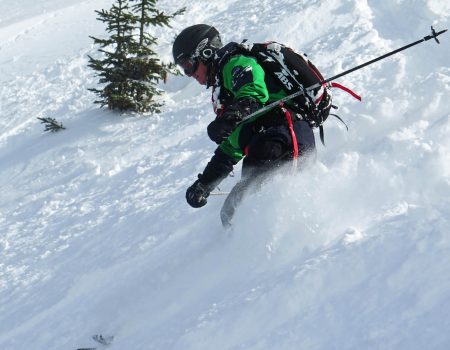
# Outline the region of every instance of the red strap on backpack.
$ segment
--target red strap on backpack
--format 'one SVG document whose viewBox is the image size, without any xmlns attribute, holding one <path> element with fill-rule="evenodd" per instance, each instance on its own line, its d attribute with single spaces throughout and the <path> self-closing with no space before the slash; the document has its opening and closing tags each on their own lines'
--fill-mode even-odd
<svg viewBox="0 0 450 350">
<path fill-rule="evenodd" d="M 330 86 L 333 87 L 338 88 L 348 93 L 360 101 L 362 100 L 361 96 L 360 96 L 350 89 L 338 83 L 332 82 L 331 81 Z"/>
<path fill-rule="evenodd" d="M 295 133 L 294 130 L 292 117 L 290 113 L 285 107 L 281 106 L 282 111 L 283 111 L 287 121 L 290 134 L 292 139 L 293 147 L 293 158 L 296 159 L 298 158 L 299 152 L 297 138 Z"/>
</svg>

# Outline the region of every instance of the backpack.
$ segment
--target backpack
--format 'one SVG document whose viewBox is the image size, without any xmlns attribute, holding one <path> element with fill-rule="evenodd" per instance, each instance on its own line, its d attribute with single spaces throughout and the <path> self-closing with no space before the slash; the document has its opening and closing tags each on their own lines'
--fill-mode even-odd
<svg viewBox="0 0 450 350">
<path fill-rule="evenodd" d="M 256 58 L 257 62 L 261 65 L 265 72 L 271 74 L 274 79 L 280 84 L 288 95 L 301 91 L 305 93 L 300 94 L 291 100 L 292 108 L 301 115 L 303 119 L 309 123 L 311 127 L 318 127 L 320 130 L 320 139 L 324 145 L 324 137 L 323 124 L 330 115 L 330 108 L 338 108 L 332 104 L 332 98 L 331 87 L 338 87 L 350 93 L 357 98 L 361 99 L 350 90 L 336 83 L 329 84 L 325 82 L 323 76 L 314 64 L 305 55 L 301 54 L 286 46 L 276 42 L 247 44 L 245 41 L 239 45 L 239 52 Z M 334 114 L 331 114 L 337 118 L 348 128 L 340 117 Z M 306 89 L 314 85 L 318 86 L 313 89 Z"/>
</svg>

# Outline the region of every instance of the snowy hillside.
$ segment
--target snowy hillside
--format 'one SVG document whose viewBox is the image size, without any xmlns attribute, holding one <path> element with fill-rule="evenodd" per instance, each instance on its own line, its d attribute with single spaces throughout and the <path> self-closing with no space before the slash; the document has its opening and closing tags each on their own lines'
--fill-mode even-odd
<svg viewBox="0 0 450 350">
<path fill-rule="evenodd" d="M 111 0 L 1 0 L 0 11 L 0 350 L 106 348 L 92 339 L 92 335 L 115 336 L 108 349 L 234 349 L 326 349 L 450 349 L 450 42 L 450 33 L 440 36 L 440 46 L 432 40 L 338 80 L 364 97 L 360 103 L 339 90 L 334 92 L 340 115 L 349 124 L 349 132 L 333 119 L 325 125 L 326 148 L 318 145 L 318 163 L 303 174 L 279 174 L 259 192 L 251 195 L 242 204 L 231 233 L 223 230 L 218 216 L 224 197 L 211 195 L 207 206 L 195 211 L 184 202 L 185 191 L 204 167 L 216 146 L 206 136 L 206 127 L 213 117 L 209 92 L 186 77 L 169 77 L 164 112 L 159 116 L 122 117 L 91 104 L 95 97 L 86 88 L 95 86 L 96 79 L 87 67 L 87 55 L 97 52 L 88 35 L 102 36 L 104 26 L 95 20 L 95 9 L 110 8 Z M 399 1 L 349 0 L 235 0 L 209 1 L 165 0 L 159 4 L 170 11 L 187 5 L 187 14 L 176 19 L 171 30 L 158 30 L 160 55 L 170 61 L 171 41 L 181 29 L 196 22 L 216 25 L 225 41 L 252 41 L 277 40 L 306 53 L 328 77 L 430 34 L 430 25 L 440 30 L 450 26 L 450 2 L 439 0 Z M 37 117 L 52 117 L 63 123 L 67 130 L 52 134 L 45 133 Z M 228 191 L 240 176 L 239 166 L 220 188 Z"/>
</svg>

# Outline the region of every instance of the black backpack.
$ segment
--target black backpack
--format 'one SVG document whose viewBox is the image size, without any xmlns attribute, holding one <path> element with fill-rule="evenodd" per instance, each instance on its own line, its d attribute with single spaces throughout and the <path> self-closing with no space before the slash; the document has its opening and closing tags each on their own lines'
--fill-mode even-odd
<svg viewBox="0 0 450 350">
<path fill-rule="evenodd" d="M 286 46 L 276 42 L 247 44 L 245 41 L 239 45 L 240 53 L 254 57 L 262 67 L 266 73 L 271 74 L 284 90 L 289 95 L 299 91 L 304 91 L 304 93 L 290 100 L 294 110 L 300 114 L 311 126 L 320 128 L 320 138 L 324 145 L 324 139 L 323 124 L 330 114 L 330 108 L 338 108 L 332 104 L 332 94 L 330 90 L 331 84 L 321 83 L 325 80 L 320 72 L 316 67 L 305 55 L 301 54 Z M 317 84 L 317 88 L 310 90 L 305 89 Z M 332 114 L 342 121 L 337 115 Z"/>
</svg>

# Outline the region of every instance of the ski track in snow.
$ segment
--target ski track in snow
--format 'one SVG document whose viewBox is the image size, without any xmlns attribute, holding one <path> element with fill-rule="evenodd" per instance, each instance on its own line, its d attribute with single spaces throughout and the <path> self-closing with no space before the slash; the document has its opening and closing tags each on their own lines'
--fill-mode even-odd
<svg viewBox="0 0 450 350">
<path fill-rule="evenodd" d="M 0 194 L 0 349 L 72 349 L 97 346 L 90 337 L 94 334 L 115 335 L 110 349 L 449 349 L 450 243 L 450 114 L 447 101 L 450 91 L 450 34 L 441 35 L 439 47 L 432 40 L 338 80 L 363 96 L 361 104 L 342 92 L 334 92 L 340 115 L 349 124 L 349 132 L 332 119 L 325 126 L 326 147 L 318 146 L 318 164 L 301 175 L 281 173 L 242 203 L 232 232 L 223 232 L 218 215 L 223 198 L 211 197 L 207 206 L 197 211 L 188 207 L 183 197 L 186 188 L 203 168 L 215 148 L 204 132 L 212 117 L 209 92 L 185 77 L 171 77 L 166 86 L 164 114 L 144 117 L 122 116 L 96 108 L 88 88 L 96 85 L 96 79 L 87 67 L 87 55 L 96 53 L 89 35 L 102 35 L 103 26 L 95 21 L 95 9 L 108 8 L 111 1 L 47 0 L 40 2 L 3 0 L 0 6 Z M 370 0 L 255 1 L 230 0 L 218 2 L 166 1 L 168 11 L 187 6 L 187 14 L 177 19 L 170 30 L 157 29 L 162 57 L 169 61 L 173 36 L 188 25 L 204 22 L 216 25 L 225 40 L 280 41 L 306 53 L 328 77 L 427 35 L 431 24 L 437 29 L 449 27 L 450 5 L 438 0 L 382 2 Z M 68 130 L 46 135 L 36 117 L 52 117 L 64 124 Z M 229 190 L 241 174 L 237 166 L 234 178 L 227 178 L 220 189 Z"/>
</svg>

